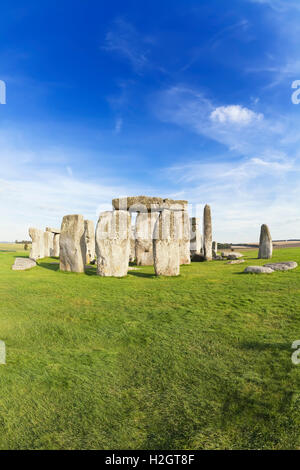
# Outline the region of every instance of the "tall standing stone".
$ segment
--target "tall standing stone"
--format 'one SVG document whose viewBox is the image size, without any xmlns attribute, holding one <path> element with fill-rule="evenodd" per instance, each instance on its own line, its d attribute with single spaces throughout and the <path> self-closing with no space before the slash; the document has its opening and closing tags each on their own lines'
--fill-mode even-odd
<svg viewBox="0 0 300 470">
<path fill-rule="evenodd" d="M 137 265 L 153 265 L 153 233 L 156 221 L 159 215 L 159 212 L 141 212 L 136 216 L 135 235 L 135 251 L 136 261 Z"/>
<path fill-rule="evenodd" d="M 191 256 L 202 253 L 202 235 L 199 226 L 199 219 L 195 217 L 191 217 L 193 218 L 190 218 L 190 252 Z"/>
<path fill-rule="evenodd" d="M 261 259 L 267 259 L 272 258 L 272 255 L 273 247 L 271 235 L 269 229 L 267 225 L 263 224 L 261 227 L 260 237 L 259 244 L 259 249 L 258 258 Z"/>
<path fill-rule="evenodd" d="M 68 215 L 63 217 L 61 228 L 60 241 L 60 270 L 64 271 L 68 271 L 81 273 L 84 272 L 86 257 L 85 231 L 84 224 L 84 219 L 82 215 L 75 214 L 77 215 Z"/>
<path fill-rule="evenodd" d="M 32 242 L 30 254 L 30 258 L 34 260 L 36 260 L 44 257 L 44 232 L 41 230 L 34 228 L 29 228 L 29 234 L 32 240 Z"/>
<path fill-rule="evenodd" d="M 53 242 L 53 251 L 51 256 L 55 257 L 59 257 L 60 253 L 59 245 L 60 239 L 60 235 L 59 233 L 55 233 L 54 235 Z"/>
<path fill-rule="evenodd" d="M 153 253 L 155 274 L 157 275 L 172 276 L 176 276 L 180 274 L 180 269 L 179 236 L 178 238 L 179 228 L 178 224 L 179 220 L 175 215 L 175 212 L 164 208 L 160 214 L 156 222 L 153 235 Z"/>
<path fill-rule="evenodd" d="M 122 210 L 117 210 L 113 211 L 107 211 L 100 214 L 96 230 L 96 243 L 97 265 L 97 274 L 101 276 L 105 276 L 122 277 L 127 275 L 129 262 L 130 246 L 131 218 L 129 212 Z"/>
<path fill-rule="evenodd" d="M 130 251 L 129 262 L 134 262 L 136 257 L 135 252 L 135 227 L 133 226 L 131 227 L 130 236 Z"/>
<path fill-rule="evenodd" d="M 209 205 L 205 205 L 204 209 L 203 224 L 203 251 L 204 259 L 208 261 L 212 260 L 212 227 L 211 214 L 211 210 Z"/>
<path fill-rule="evenodd" d="M 185 264 L 191 264 L 190 247 L 190 225 L 189 216 L 187 211 L 177 212 L 175 216 L 179 217 L 179 224 L 180 229 L 179 238 L 179 249 L 180 261 L 180 265 Z"/>
<path fill-rule="evenodd" d="M 52 232 L 46 231 L 44 233 L 44 257 L 48 257 L 52 256 L 53 250 L 53 243 L 54 235 Z"/>
<path fill-rule="evenodd" d="M 86 253 L 86 263 L 88 264 L 95 260 L 95 230 L 93 221 L 89 220 L 85 220 L 84 222 L 85 232 Z"/>
</svg>

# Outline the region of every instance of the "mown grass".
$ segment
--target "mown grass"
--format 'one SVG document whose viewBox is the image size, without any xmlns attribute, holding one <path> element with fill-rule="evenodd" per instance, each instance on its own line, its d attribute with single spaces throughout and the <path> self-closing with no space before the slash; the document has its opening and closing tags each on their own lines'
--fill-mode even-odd
<svg viewBox="0 0 300 470">
<path fill-rule="evenodd" d="M 182 267 L 179 278 L 155 278 L 152 266 L 133 271 L 124 279 L 101 278 L 95 275 L 95 267 L 90 267 L 86 275 L 59 272 L 56 259 L 39 260 L 39 266 L 23 273 L 10 270 L 15 256 L 28 256 L 28 253 L 0 253 L 0 339 L 5 341 L 7 350 L 7 365 L 0 365 L 0 449 L 282 449 L 300 448 L 300 367 L 291 363 L 291 343 L 300 337 L 300 268 L 287 272 L 277 272 L 271 275 L 241 275 L 246 265 L 265 263 L 255 259 L 257 252 L 247 251 L 244 265 L 227 265 L 223 262 L 196 263 Z M 296 260 L 300 265 L 300 248 L 275 250 L 273 260 Z"/>
</svg>

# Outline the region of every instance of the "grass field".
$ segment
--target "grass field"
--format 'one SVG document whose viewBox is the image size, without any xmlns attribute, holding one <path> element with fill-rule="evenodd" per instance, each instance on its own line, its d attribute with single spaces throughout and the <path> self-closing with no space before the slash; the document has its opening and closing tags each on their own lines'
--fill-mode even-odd
<svg viewBox="0 0 300 470">
<path fill-rule="evenodd" d="M 240 273 L 249 264 L 264 264 L 264 260 L 254 260 L 257 251 L 247 251 L 244 265 L 227 265 L 223 262 L 197 263 L 182 267 L 179 278 L 155 278 L 152 266 L 133 271 L 124 279 L 101 278 L 95 275 L 95 267 L 90 267 L 85 275 L 59 272 L 56 259 L 39 260 L 39 266 L 25 272 L 15 272 L 10 269 L 15 256 L 28 256 L 28 253 L 3 252 L 0 245 L 0 339 L 6 342 L 7 365 L 0 365 L 0 449 L 11 449 L 287 449 L 300 448 L 300 367 L 291 363 L 291 343 L 300 337 L 300 268 L 287 272 L 277 272 L 270 275 L 246 275 Z M 300 248 L 275 250 L 273 260 L 296 260 L 300 265 Z"/>
</svg>

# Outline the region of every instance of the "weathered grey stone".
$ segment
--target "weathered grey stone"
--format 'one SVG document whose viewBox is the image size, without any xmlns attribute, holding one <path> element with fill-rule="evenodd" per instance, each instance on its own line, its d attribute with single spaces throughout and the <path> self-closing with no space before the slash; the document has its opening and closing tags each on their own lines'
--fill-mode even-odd
<svg viewBox="0 0 300 470">
<path fill-rule="evenodd" d="M 12 270 L 26 270 L 36 266 L 36 261 L 32 259 L 28 258 L 16 258 L 13 267 L 12 265 Z"/>
<path fill-rule="evenodd" d="M 191 264 L 190 245 L 190 224 L 188 212 L 184 211 L 180 212 L 176 212 L 174 216 L 179 218 L 179 225 L 180 229 L 179 238 L 179 247 L 180 265 L 187 264 Z"/>
<path fill-rule="evenodd" d="M 156 222 L 153 235 L 153 252 L 155 275 L 176 276 L 180 274 L 180 265 L 179 240 L 178 236 L 179 230 L 179 220 L 175 215 L 174 211 L 165 209 L 160 214 Z"/>
<path fill-rule="evenodd" d="M 258 258 L 261 259 L 265 259 L 272 258 L 272 255 L 273 247 L 271 235 L 269 229 L 267 225 L 263 224 L 261 227 L 260 237 L 259 244 L 259 249 Z"/>
<path fill-rule="evenodd" d="M 269 263 L 264 265 L 264 266 L 272 269 L 275 271 L 285 271 L 289 270 L 294 269 L 298 266 L 297 262 L 289 261 L 291 262 L 285 262 Z"/>
<path fill-rule="evenodd" d="M 268 267 L 260 266 L 247 266 L 249 267 L 245 268 L 244 273 L 248 273 L 263 274 L 270 274 L 274 272 L 274 270 Z"/>
<path fill-rule="evenodd" d="M 135 233 L 135 256 L 137 265 L 153 265 L 153 233 L 154 229 L 159 213 L 157 212 L 141 212 L 136 216 Z"/>
<path fill-rule="evenodd" d="M 53 243 L 54 235 L 52 232 L 46 231 L 44 233 L 44 257 L 48 257 L 52 256 L 53 252 Z"/>
<path fill-rule="evenodd" d="M 218 247 L 218 245 L 216 241 L 213 241 L 212 244 L 212 253 L 214 259 L 217 255 Z"/>
<path fill-rule="evenodd" d="M 104 276 L 122 277 L 127 275 L 128 269 L 130 250 L 130 242 L 131 220 L 129 212 L 121 210 L 114 211 L 103 212 L 100 214 L 96 230 L 96 243 L 97 265 L 97 275 Z"/>
<path fill-rule="evenodd" d="M 208 261 L 212 260 L 212 227 L 211 214 L 211 210 L 209 205 L 205 205 L 204 209 L 203 222 L 203 252 L 205 260 Z"/>
<path fill-rule="evenodd" d="M 180 211 L 187 210 L 188 202 L 184 200 L 177 200 L 165 199 L 157 197 L 139 196 L 132 196 L 134 197 L 129 197 L 113 199 L 112 202 L 113 208 L 117 210 L 128 210 L 132 212 L 141 212 L 156 211 L 160 211 L 164 209 L 178 210 Z"/>
<path fill-rule="evenodd" d="M 89 264 L 95 259 L 95 230 L 93 221 L 89 220 L 85 220 L 84 222 L 85 232 L 86 253 L 86 263 Z"/>
<path fill-rule="evenodd" d="M 32 240 L 32 242 L 30 254 L 30 258 L 34 260 L 36 260 L 44 257 L 44 232 L 41 230 L 34 228 L 29 228 L 29 234 Z"/>
<path fill-rule="evenodd" d="M 134 262 L 136 257 L 135 252 L 135 227 L 133 226 L 131 226 L 130 237 L 130 249 L 129 262 Z"/>
<path fill-rule="evenodd" d="M 190 218 L 190 253 L 192 257 L 196 254 L 202 254 L 202 235 L 199 226 L 199 219 L 195 217 L 191 217 L 193 218 Z"/>
<path fill-rule="evenodd" d="M 232 260 L 227 262 L 226 264 L 232 265 L 233 264 L 240 264 L 245 262 L 246 261 L 242 259 L 238 259 L 236 260 Z"/>
<path fill-rule="evenodd" d="M 52 232 L 50 233 L 56 234 L 60 234 L 61 232 L 61 230 L 59 229 L 54 228 L 50 227 L 46 227 L 45 231 Z"/>
<path fill-rule="evenodd" d="M 84 270 L 86 259 L 86 251 L 85 236 L 84 219 L 82 215 L 74 214 L 76 215 L 67 215 L 63 217 L 61 228 L 60 241 L 60 270 L 82 273 Z"/>
<path fill-rule="evenodd" d="M 228 254 L 223 257 L 225 257 L 229 260 L 234 260 L 240 258 L 244 257 L 243 256 L 243 254 L 238 252 L 229 252 Z"/>
<path fill-rule="evenodd" d="M 55 257 L 59 257 L 60 253 L 59 243 L 60 239 L 60 235 L 59 233 L 55 233 L 53 239 L 53 248 L 51 256 Z"/>
</svg>

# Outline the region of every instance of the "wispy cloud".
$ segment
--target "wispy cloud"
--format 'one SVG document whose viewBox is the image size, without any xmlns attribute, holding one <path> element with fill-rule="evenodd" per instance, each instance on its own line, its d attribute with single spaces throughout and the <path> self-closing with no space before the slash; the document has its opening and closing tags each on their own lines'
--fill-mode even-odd
<svg viewBox="0 0 300 470">
<path fill-rule="evenodd" d="M 111 52 L 116 53 L 128 60 L 136 72 L 140 73 L 144 68 L 149 66 L 150 63 L 149 58 L 149 39 L 144 37 L 135 29 L 133 25 L 122 18 L 118 18 L 114 22 L 111 29 L 106 33 L 104 49 Z"/>
</svg>

